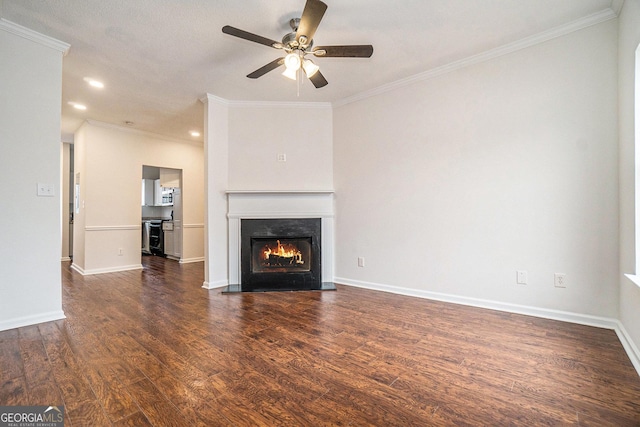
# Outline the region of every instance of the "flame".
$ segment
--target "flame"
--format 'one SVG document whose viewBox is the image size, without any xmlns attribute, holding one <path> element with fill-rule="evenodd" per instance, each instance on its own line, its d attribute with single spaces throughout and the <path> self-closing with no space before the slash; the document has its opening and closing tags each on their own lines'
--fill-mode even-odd
<svg viewBox="0 0 640 427">
<path fill-rule="evenodd" d="M 298 264 L 303 264 L 304 262 L 302 259 L 302 254 L 298 248 L 293 245 L 286 245 L 287 249 L 278 239 L 277 241 L 277 249 L 273 250 L 270 246 L 265 246 L 266 249 L 263 250 L 263 259 L 268 259 L 270 255 L 274 255 L 285 258 L 295 258 L 295 262 Z"/>
</svg>

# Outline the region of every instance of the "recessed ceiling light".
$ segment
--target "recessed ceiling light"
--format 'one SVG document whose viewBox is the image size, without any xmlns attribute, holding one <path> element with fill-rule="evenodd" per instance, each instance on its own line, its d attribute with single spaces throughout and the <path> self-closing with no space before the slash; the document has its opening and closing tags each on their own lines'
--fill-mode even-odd
<svg viewBox="0 0 640 427">
<path fill-rule="evenodd" d="M 198 137 L 200 136 L 200 132 L 196 131 L 190 131 L 190 135 L 194 137 Z"/>
<path fill-rule="evenodd" d="M 69 102 L 67 103 L 77 109 L 81 110 L 85 110 L 88 108 L 85 105 L 74 102 Z"/>
<path fill-rule="evenodd" d="M 104 84 L 101 82 L 97 80 L 87 77 L 85 77 L 84 80 L 86 82 L 91 86 L 96 88 L 100 88 L 100 89 L 104 88 Z"/>
</svg>

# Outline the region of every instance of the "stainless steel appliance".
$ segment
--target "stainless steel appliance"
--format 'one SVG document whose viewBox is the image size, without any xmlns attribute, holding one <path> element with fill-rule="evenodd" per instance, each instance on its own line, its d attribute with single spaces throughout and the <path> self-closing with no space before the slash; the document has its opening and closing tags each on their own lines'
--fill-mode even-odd
<svg viewBox="0 0 640 427">
<path fill-rule="evenodd" d="M 142 221 L 142 249 L 141 249 L 143 254 L 150 254 L 150 244 L 149 237 L 150 225 L 149 221 Z"/>
<path fill-rule="evenodd" d="M 145 253 L 157 255 L 164 255 L 164 240 L 162 226 L 162 220 L 158 219 L 154 219 L 152 220 L 144 220 L 142 223 L 142 252 Z"/>
</svg>

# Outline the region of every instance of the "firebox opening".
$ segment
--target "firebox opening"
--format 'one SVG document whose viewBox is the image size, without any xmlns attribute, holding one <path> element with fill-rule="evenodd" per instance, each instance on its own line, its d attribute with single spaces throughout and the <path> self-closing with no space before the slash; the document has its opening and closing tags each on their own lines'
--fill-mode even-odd
<svg viewBox="0 0 640 427">
<path fill-rule="evenodd" d="M 269 238 L 251 238 L 252 255 L 251 262 L 251 271 L 254 273 L 283 273 L 295 271 L 298 272 L 306 272 L 311 271 L 311 250 L 312 246 L 311 238 L 281 238 L 277 239 Z"/>
<path fill-rule="evenodd" d="M 250 292 L 323 289 L 321 245 L 322 223 L 320 218 L 276 218 L 258 219 L 241 219 L 240 225 L 241 237 L 241 292 Z"/>
</svg>

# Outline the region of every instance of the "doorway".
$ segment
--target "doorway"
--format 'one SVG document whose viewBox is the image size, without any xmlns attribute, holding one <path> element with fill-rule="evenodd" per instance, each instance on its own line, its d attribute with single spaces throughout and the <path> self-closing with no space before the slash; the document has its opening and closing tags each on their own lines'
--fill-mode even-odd
<svg viewBox="0 0 640 427">
<path fill-rule="evenodd" d="M 149 255 L 159 256 L 178 261 L 182 260 L 183 232 L 182 170 L 159 166 L 143 165 L 142 170 L 141 193 L 141 220 L 142 224 L 141 247 L 142 256 Z"/>
</svg>

